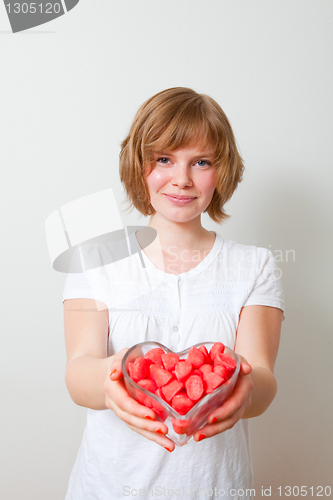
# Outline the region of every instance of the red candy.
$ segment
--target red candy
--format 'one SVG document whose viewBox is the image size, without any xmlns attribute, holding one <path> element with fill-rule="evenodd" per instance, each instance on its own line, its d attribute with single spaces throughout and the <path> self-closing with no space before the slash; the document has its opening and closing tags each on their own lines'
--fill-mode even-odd
<svg viewBox="0 0 333 500">
<path fill-rule="evenodd" d="M 172 399 L 172 403 L 171 405 L 180 415 L 184 415 L 193 407 L 194 403 L 190 400 L 186 394 L 178 394 Z"/>
<path fill-rule="evenodd" d="M 205 355 L 195 347 L 193 345 L 189 351 L 187 359 L 187 361 L 191 363 L 192 366 L 196 368 L 200 368 L 205 362 Z"/>
<path fill-rule="evenodd" d="M 163 353 L 161 357 L 163 365 L 165 369 L 170 371 L 174 370 L 175 366 L 179 360 L 179 356 L 175 353 Z"/>
<path fill-rule="evenodd" d="M 186 434 L 190 423 L 189 420 L 173 419 L 172 422 L 173 427 L 174 431 L 178 434 Z"/>
<path fill-rule="evenodd" d="M 148 373 L 149 367 L 150 364 L 148 360 L 142 357 L 138 357 L 133 363 L 129 363 L 129 373 L 132 379 L 136 382 L 141 381 L 139 380 L 145 379 Z"/>
<path fill-rule="evenodd" d="M 173 377 L 171 373 L 155 364 L 151 364 L 149 369 L 150 375 L 151 380 L 152 380 L 156 383 L 157 387 L 161 387 L 169 383 L 170 381 Z"/>
<path fill-rule="evenodd" d="M 211 393 L 229 379 L 236 369 L 236 361 L 224 353 L 224 345 L 220 342 L 216 342 L 208 352 L 204 345 L 197 348 L 193 346 L 189 351 L 187 358 L 180 360 L 177 353 L 165 353 L 162 348 L 154 348 L 147 352 L 144 357 L 139 357 L 127 367 L 129 375 L 136 383 L 166 402 L 181 415 L 186 415 L 191 408 L 207 394 Z M 138 391 L 138 402 L 153 409 L 158 413 L 163 413 L 163 406 L 142 392 Z M 179 434 L 185 433 L 188 423 L 184 424 L 182 420 L 174 420 L 174 430 Z"/>
<path fill-rule="evenodd" d="M 148 379 L 145 379 L 138 381 L 138 385 L 153 393 L 156 391 L 157 387 L 154 381 Z M 144 405 L 144 406 L 151 407 L 153 406 L 153 400 L 142 392 L 138 392 L 138 402 Z"/>
<path fill-rule="evenodd" d="M 162 366 L 162 354 L 165 354 L 162 348 L 153 348 L 146 353 L 144 357 L 149 360 L 153 363 L 157 364 L 160 366 Z"/>
<path fill-rule="evenodd" d="M 204 375 L 204 379 L 206 383 L 206 394 L 210 394 L 211 393 L 224 382 L 224 379 L 219 375 L 216 373 L 212 372 Z"/>
<path fill-rule="evenodd" d="M 211 359 L 206 347 L 204 345 L 200 345 L 202 346 L 199 346 L 198 351 L 199 351 L 204 355 L 205 361 L 203 362 L 207 363 L 210 363 L 211 361 Z"/>
<path fill-rule="evenodd" d="M 227 380 L 229 378 L 228 373 L 228 369 L 224 366 L 220 365 L 216 365 L 213 371 L 219 375 L 224 379 Z"/>
<path fill-rule="evenodd" d="M 202 374 L 209 373 L 213 371 L 213 369 L 212 365 L 207 363 L 207 364 L 202 365 L 199 370 Z"/>
<path fill-rule="evenodd" d="M 161 388 L 161 393 L 163 394 L 164 398 L 167 402 L 170 402 L 174 396 L 180 392 L 183 388 L 184 387 L 183 383 L 177 380 L 174 380 L 169 383 Z"/>
<path fill-rule="evenodd" d="M 229 374 L 230 372 L 230 376 L 227 377 L 230 378 L 233 373 L 234 372 L 236 367 L 236 363 L 234 359 L 233 359 L 229 356 L 222 353 L 218 353 L 214 358 L 214 367 L 219 366 L 224 366 Z"/>
<path fill-rule="evenodd" d="M 198 401 L 202 396 L 204 392 L 204 386 L 202 378 L 199 376 L 194 374 L 189 377 L 185 383 L 185 386 L 188 397 L 193 401 Z"/>
<path fill-rule="evenodd" d="M 192 367 L 191 363 L 185 360 L 181 360 L 176 364 L 175 369 L 175 374 L 178 380 L 180 381 L 184 381 L 188 378 L 192 371 Z"/>
<path fill-rule="evenodd" d="M 212 347 L 209 354 L 210 356 L 211 361 L 214 361 L 214 359 L 216 355 L 224 352 L 225 348 L 224 344 L 220 342 L 216 342 Z"/>
</svg>

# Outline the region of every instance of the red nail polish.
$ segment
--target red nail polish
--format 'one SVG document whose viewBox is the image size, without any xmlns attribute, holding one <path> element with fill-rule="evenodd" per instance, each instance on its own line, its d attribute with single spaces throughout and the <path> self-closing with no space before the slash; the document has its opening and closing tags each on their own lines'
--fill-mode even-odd
<svg viewBox="0 0 333 500">
<path fill-rule="evenodd" d="M 150 420 L 155 420 L 149 415 L 145 415 L 144 418 Z"/>
<path fill-rule="evenodd" d="M 217 417 L 214 417 L 211 421 L 212 424 L 217 422 L 218 418 L 217 420 Z"/>
<path fill-rule="evenodd" d="M 174 451 L 168 448 L 169 447 L 164 447 L 167 451 L 171 452 Z"/>
<path fill-rule="evenodd" d="M 116 369 L 112 370 L 112 372 L 110 374 L 111 377 L 115 372 L 116 374 L 117 369 Z"/>
<path fill-rule="evenodd" d="M 163 431 L 161 430 L 163 429 L 157 429 L 156 432 L 160 434 L 165 435 Z"/>
<path fill-rule="evenodd" d="M 199 442 L 200 441 L 206 438 L 207 437 L 203 434 L 200 434 L 197 441 Z"/>
</svg>

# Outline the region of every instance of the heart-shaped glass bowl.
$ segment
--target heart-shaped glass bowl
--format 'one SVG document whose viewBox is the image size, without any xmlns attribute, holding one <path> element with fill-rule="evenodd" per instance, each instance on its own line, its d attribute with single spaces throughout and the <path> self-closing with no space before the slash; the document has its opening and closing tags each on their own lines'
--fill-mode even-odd
<svg viewBox="0 0 333 500">
<path fill-rule="evenodd" d="M 186 415 L 181 415 L 176 411 L 166 402 L 156 395 L 143 388 L 131 379 L 128 373 L 127 367 L 130 362 L 134 362 L 137 357 L 144 356 L 150 349 L 157 348 L 161 348 L 167 353 L 174 352 L 158 342 L 143 342 L 134 346 L 127 351 L 122 361 L 122 369 L 125 386 L 130 396 L 141 403 L 147 396 L 153 405 L 153 409 L 156 414 L 156 420 L 163 421 L 168 428 L 167 437 L 171 439 L 176 445 L 181 446 L 187 443 L 192 439 L 195 432 L 206 424 L 208 415 L 215 409 L 221 406 L 231 394 L 233 392 L 240 369 L 240 362 L 235 352 L 225 346 L 225 353 L 234 359 L 237 363 L 236 368 L 231 378 L 212 392 L 204 397 L 196 403 Z M 215 342 L 204 342 L 195 345 L 197 348 L 204 345 L 209 351 Z M 186 358 L 190 348 L 177 353 L 180 359 Z"/>
</svg>

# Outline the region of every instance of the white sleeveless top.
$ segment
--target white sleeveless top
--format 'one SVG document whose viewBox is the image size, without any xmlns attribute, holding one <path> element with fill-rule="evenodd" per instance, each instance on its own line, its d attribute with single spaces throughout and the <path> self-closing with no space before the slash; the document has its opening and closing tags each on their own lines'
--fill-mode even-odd
<svg viewBox="0 0 333 500">
<path fill-rule="evenodd" d="M 74 298 L 91 298 L 105 303 L 109 310 L 109 355 L 140 342 L 157 341 L 177 352 L 203 341 L 221 341 L 233 350 L 235 344 L 237 327 L 241 308 L 248 305 L 261 305 L 274 307 L 284 310 L 283 290 L 272 254 L 266 249 L 247 246 L 224 240 L 217 234 L 211 251 L 196 267 L 187 272 L 177 275 L 165 273 L 154 266 L 143 252 L 105 266 L 80 274 L 68 274 L 62 300 Z M 247 420 L 241 420 L 230 430 L 198 443 L 193 440 L 183 447 L 177 447 L 171 454 L 155 443 L 134 432 L 110 410 L 99 411 L 88 409 L 86 427 L 79 452 L 70 478 L 66 500 L 115 500 L 135 497 L 147 499 L 163 498 L 170 499 L 188 498 L 192 500 L 210 499 L 214 495 L 218 498 L 247 499 L 251 498 L 249 491 L 252 487 L 252 471 Z M 91 251 L 98 252 L 96 245 Z"/>
</svg>

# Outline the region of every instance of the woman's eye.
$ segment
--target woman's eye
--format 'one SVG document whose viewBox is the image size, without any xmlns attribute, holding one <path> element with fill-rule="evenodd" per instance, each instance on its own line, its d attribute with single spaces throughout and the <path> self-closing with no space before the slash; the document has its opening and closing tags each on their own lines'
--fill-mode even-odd
<svg viewBox="0 0 333 500">
<path fill-rule="evenodd" d="M 206 161 L 204 160 L 199 160 L 197 163 L 198 166 L 203 167 L 208 166 L 211 164 Z"/>
<path fill-rule="evenodd" d="M 157 159 L 157 162 L 164 164 L 167 164 L 170 160 L 168 158 L 164 157 L 161 157 Z"/>
</svg>

